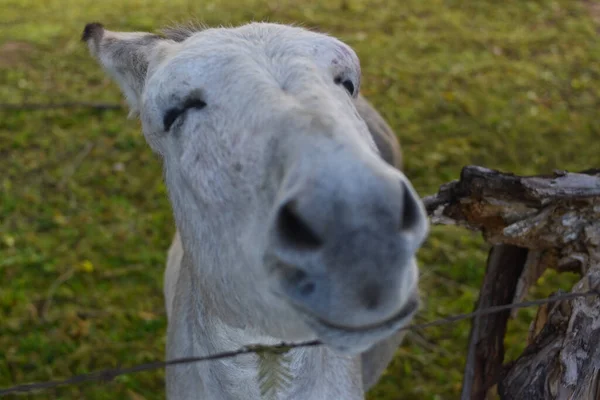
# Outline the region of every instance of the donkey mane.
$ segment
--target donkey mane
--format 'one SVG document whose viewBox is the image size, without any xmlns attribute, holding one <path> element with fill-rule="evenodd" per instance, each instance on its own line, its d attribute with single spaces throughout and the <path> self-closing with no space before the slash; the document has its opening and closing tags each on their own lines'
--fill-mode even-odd
<svg viewBox="0 0 600 400">
<path fill-rule="evenodd" d="M 185 40 L 196 33 L 207 29 L 210 27 L 205 24 L 199 21 L 190 21 L 185 23 L 179 23 L 172 26 L 165 27 L 159 31 L 164 37 L 170 40 L 177 42 L 181 42 Z"/>
</svg>

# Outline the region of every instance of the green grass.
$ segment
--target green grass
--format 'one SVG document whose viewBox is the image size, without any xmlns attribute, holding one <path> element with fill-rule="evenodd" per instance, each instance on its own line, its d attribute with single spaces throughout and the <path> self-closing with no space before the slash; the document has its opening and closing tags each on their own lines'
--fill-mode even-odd
<svg viewBox="0 0 600 400">
<path fill-rule="evenodd" d="M 599 89 L 600 85 L 600 51 L 596 26 L 584 1 L 345 0 L 316 2 L 284 0 L 142 1 L 3 0 L 0 16 L 0 103 L 71 101 L 121 102 L 119 91 L 92 60 L 78 38 L 85 22 L 99 20 L 113 30 L 151 30 L 193 17 L 215 26 L 262 20 L 297 23 L 332 33 L 353 46 L 361 58 L 364 78 L 363 91 L 396 130 L 403 145 L 407 174 L 421 195 L 434 193 L 440 184 L 457 177 L 462 166 L 473 163 L 518 173 L 546 173 L 556 168 L 574 170 L 598 166 L 600 155 Z M 126 120 L 126 111 L 100 112 L 82 109 L 42 111 L 0 111 L 0 387 L 31 381 L 62 378 L 100 368 L 131 365 L 163 358 L 166 325 L 162 294 L 162 277 L 166 250 L 175 231 L 158 161 L 143 141 L 137 121 Z M 465 322 L 411 334 L 379 385 L 369 394 L 370 399 L 458 399 L 466 349 L 469 325 Z M 420 254 L 424 307 L 417 320 L 424 321 L 472 310 L 482 276 L 488 247 L 479 235 L 452 228 L 436 227 Z M 163 374 L 161 370 L 120 377 L 113 382 L 55 389 L 25 398 L 90 399 L 163 399 Z M 509 357 L 519 355 L 534 310 L 524 310 L 511 322 L 507 342 Z M 533 295 L 543 296 L 560 287 L 568 289 L 574 278 L 546 273 Z"/>
</svg>

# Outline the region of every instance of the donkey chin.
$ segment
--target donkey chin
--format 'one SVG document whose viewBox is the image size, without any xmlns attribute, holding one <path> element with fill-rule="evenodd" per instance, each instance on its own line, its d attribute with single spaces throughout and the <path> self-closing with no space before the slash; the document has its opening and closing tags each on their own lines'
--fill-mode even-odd
<svg viewBox="0 0 600 400">
<path fill-rule="evenodd" d="M 370 348 L 375 344 L 387 338 L 403 329 L 408 325 L 419 308 L 420 302 L 418 292 L 415 290 L 400 309 L 397 314 L 386 320 L 374 324 L 357 327 L 341 326 L 323 319 L 300 307 L 294 306 L 304 321 L 315 334 L 317 338 L 325 344 L 334 349 L 339 353 L 351 355 L 362 353 Z"/>
<path fill-rule="evenodd" d="M 365 352 L 374 345 L 406 328 L 412 320 L 419 309 L 421 303 L 416 278 L 413 281 L 413 286 L 405 291 L 394 307 L 385 305 L 393 312 L 384 313 L 380 310 L 366 310 L 364 305 L 356 304 L 356 301 L 346 301 L 350 304 L 344 308 L 344 299 L 337 298 L 338 307 L 327 306 L 327 301 L 323 301 L 322 307 L 313 307 L 297 294 L 295 289 L 289 287 L 289 283 L 285 278 L 279 281 L 278 288 L 273 290 L 274 294 L 285 302 L 314 335 L 321 342 L 341 354 L 354 355 Z M 305 282 L 303 289 L 305 293 L 301 296 L 306 296 L 306 292 L 315 292 L 317 286 L 324 285 L 323 282 Z M 325 309 L 340 309 L 336 312 L 323 312 Z"/>
<path fill-rule="evenodd" d="M 305 317 L 306 323 L 315 333 L 322 342 L 341 353 L 352 355 L 362 353 L 370 348 L 375 344 L 387 338 L 406 327 L 419 308 L 419 300 L 416 294 L 406 303 L 399 313 L 390 319 L 375 325 L 366 326 L 359 328 L 339 327 L 309 315 Z"/>
</svg>

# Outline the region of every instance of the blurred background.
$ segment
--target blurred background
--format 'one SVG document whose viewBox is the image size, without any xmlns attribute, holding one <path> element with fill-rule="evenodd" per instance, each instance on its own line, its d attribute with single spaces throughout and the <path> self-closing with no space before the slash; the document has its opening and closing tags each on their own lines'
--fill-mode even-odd
<svg viewBox="0 0 600 400">
<path fill-rule="evenodd" d="M 195 20 L 211 25 L 236 25 L 251 21 L 289 22 L 333 34 L 352 46 L 361 58 L 363 74 L 362 91 L 396 131 L 403 147 L 406 174 L 422 196 L 434 193 L 442 183 L 457 178 L 463 165 L 474 164 L 521 174 L 549 173 L 554 169 L 578 170 L 600 166 L 599 71 L 600 2 L 589 0 L 462 0 L 270 0 L 142 1 L 126 0 L 0 0 L 0 388 L 31 381 L 63 378 L 101 368 L 132 365 L 164 358 L 166 326 L 161 283 L 166 253 L 175 230 L 158 160 L 144 142 L 138 120 L 128 120 L 120 92 L 89 55 L 79 38 L 85 22 L 100 21 L 109 29 L 155 31 L 167 25 Z M 455 399 L 459 397 L 469 331 L 468 321 L 410 333 L 379 385 L 369 393 L 369 400 L 414 399 Z M 443 316 L 471 311 L 478 294 L 488 248 L 479 235 L 450 227 L 435 227 L 420 254 L 424 306 L 416 322 L 430 321 Z M 122 376 L 111 382 L 61 388 L 29 396 L 42 399 L 163 399 L 163 370 Z M 509 359 L 521 354 L 534 309 L 525 309 L 510 322 L 506 345 Z M 569 289 L 574 280 L 548 271 L 529 297 L 542 297 L 559 288 Z"/>
</svg>

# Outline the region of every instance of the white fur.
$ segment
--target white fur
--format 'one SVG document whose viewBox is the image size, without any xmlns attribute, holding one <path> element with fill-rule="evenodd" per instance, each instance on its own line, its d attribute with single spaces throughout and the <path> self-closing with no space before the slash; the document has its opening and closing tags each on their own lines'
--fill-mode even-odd
<svg viewBox="0 0 600 400">
<path fill-rule="evenodd" d="M 361 80 L 357 54 L 336 38 L 298 28 L 274 24 L 256 23 L 234 28 L 207 29 L 176 40 L 155 38 L 149 34 L 97 33 L 89 41 L 92 52 L 120 85 L 133 109 L 139 109 L 146 141 L 163 158 L 166 183 L 179 233 L 170 248 L 165 276 L 165 302 L 169 319 L 167 358 L 198 356 L 233 350 L 248 344 L 264 344 L 319 339 L 327 343 L 324 347 L 292 350 L 293 385 L 280 399 L 363 399 L 363 375 L 376 379 L 392 356 L 388 354 L 368 363 L 374 372 L 365 373 L 360 354 L 369 354 L 370 348 L 392 352 L 400 337 L 394 333 L 409 322 L 414 310 L 401 319 L 390 320 L 415 303 L 418 274 L 414 256 L 429 229 L 422 204 L 404 174 L 382 161 L 367 125 L 355 107 Z M 248 355 L 226 360 L 171 367 L 167 370 L 168 399 L 259 399 L 256 356 Z M 190 98 L 203 100 L 207 107 L 186 109 L 166 133 L 163 119 L 170 109 L 181 107 Z M 300 234 L 294 218 L 300 218 L 318 238 L 315 243 Z M 356 89 L 351 96 L 337 79 L 349 80 Z M 285 205 L 293 204 L 293 218 L 284 218 Z M 304 271 L 300 282 L 289 271 Z M 283 223 L 296 227 L 291 232 L 279 227 Z"/>
</svg>

